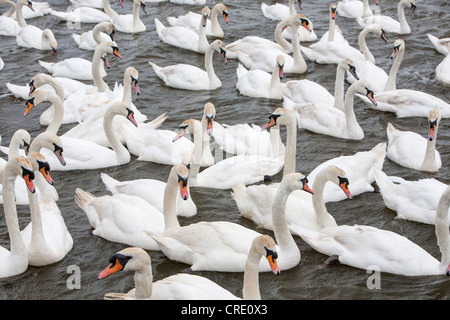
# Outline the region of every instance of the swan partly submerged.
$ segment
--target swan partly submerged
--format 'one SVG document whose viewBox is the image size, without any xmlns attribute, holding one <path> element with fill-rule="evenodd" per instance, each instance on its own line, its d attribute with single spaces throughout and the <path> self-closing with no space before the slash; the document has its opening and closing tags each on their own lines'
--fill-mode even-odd
<svg viewBox="0 0 450 320">
<path fill-rule="evenodd" d="M 85 50 L 95 50 L 98 44 L 104 41 L 114 41 L 114 37 L 115 31 L 114 25 L 108 21 L 104 21 L 106 22 L 101 22 L 95 25 L 93 29 L 82 33 L 83 34 L 71 34 L 74 40 L 79 48 Z"/>
<path fill-rule="evenodd" d="M 146 299 L 157 300 L 235 300 L 240 298 L 230 292 L 207 278 L 196 275 L 179 273 L 155 282 L 153 282 L 153 276 L 150 256 L 143 249 L 135 247 L 131 247 L 122 250 L 113 255 L 109 260 L 110 265 L 98 275 L 98 279 L 103 279 L 108 276 L 119 271 L 134 271 L 134 281 L 135 287 L 126 293 L 107 293 L 104 297 L 105 300 L 142 300 Z M 259 264 L 262 257 L 266 258 L 274 274 L 279 275 L 280 271 L 277 264 L 277 259 L 278 255 L 275 242 L 270 236 L 262 235 L 255 238 L 247 255 L 247 260 L 244 273 L 242 294 L 244 300 L 261 300 L 258 277 L 259 277 Z"/>
<path fill-rule="evenodd" d="M 146 9 L 145 0 L 133 0 L 133 14 L 118 15 L 120 14 L 114 15 L 110 21 L 115 27 L 117 31 L 125 33 L 138 33 L 146 31 L 147 28 L 140 18 L 140 8 L 145 14 L 147 13 Z M 121 5 L 123 6 L 123 0 L 120 0 Z"/>
<path fill-rule="evenodd" d="M 355 19 L 359 17 L 364 18 L 373 15 L 373 12 L 369 4 L 369 0 L 364 0 L 360 1 L 356 0 L 342 0 L 337 3 L 337 13 L 338 15 L 346 18 Z M 378 6 L 378 0 L 374 0 L 374 4 Z"/>
</svg>

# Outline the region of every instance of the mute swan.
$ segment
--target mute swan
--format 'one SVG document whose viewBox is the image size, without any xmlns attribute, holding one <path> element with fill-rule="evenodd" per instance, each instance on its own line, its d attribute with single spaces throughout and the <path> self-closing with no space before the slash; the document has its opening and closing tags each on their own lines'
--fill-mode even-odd
<svg viewBox="0 0 450 320">
<path fill-rule="evenodd" d="M 262 70 L 256 69 L 252 70 L 248 70 L 240 64 L 238 65 L 237 72 L 237 79 L 236 87 L 239 91 L 240 94 L 257 98 L 264 98 L 281 100 L 283 95 L 280 81 L 283 77 L 283 71 L 285 59 L 283 55 L 278 55 L 276 61 L 272 75 Z"/>
<path fill-rule="evenodd" d="M 77 7 L 91 7 L 101 9 L 103 8 L 103 0 L 70 0 L 71 4 Z"/>
<path fill-rule="evenodd" d="M 136 33 L 145 32 L 146 28 L 145 24 L 141 21 L 140 16 L 139 10 L 141 9 L 146 15 L 145 0 L 133 0 L 133 14 L 117 15 L 113 16 L 111 20 L 117 31 L 125 33 Z M 122 7 L 123 5 L 123 1 L 121 1 Z"/>
<path fill-rule="evenodd" d="M 224 3 L 217 3 L 211 11 L 211 19 L 207 21 L 205 31 L 207 36 L 219 38 L 224 38 L 224 32 L 220 25 L 218 21 L 218 17 L 220 14 L 228 25 L 228 10 Z M 201 14 L 190 11 L 186 14 L 175 17 L 167 17 L 167 21 L 172 27 L 177 26 L 188 28 L 198 32 L 200 28 L 199 27 L 199 23 L 201 16 Z"/>
<path fill-rule="evenodd" d="M 277 58 L 278 55 L 283 55 L 285 59 L 284 72 L 287 73 L 303 73 L 307 71 L 307 65 L 302 55 L 300 48 L 300 44 L 298 40 L 298 32 L 294 32 L 292 39 L 292 52 L 293 56 L 288 55 L 285 50 L 275 43 L 269 44 L 265 41 L 258 44 L 251 44 L 255 37 L 251 38 L 250 41 L 244 41 L 250 39 L 247 37 L 242 39 L 246 47 L 239 49 L 239 40 L 237 41 L 237 46 L 231 48 L 236 51 L 237 57 L 242 64 L 249 69 L 260 69 L 267 72 L 272 72 L 273 68 L 273 63 Z M 301 17 L 292 17 L 281 21 L 277 26 L 277 31 L 282 26 L 289 24 L 293 30 L 297 30 L 301 25 L 309 31 L 308 21 Z"/>
<path fill-rule="evenodd" d="M 214 282 L 204 277 L 188 274 L 179 273 L 168 277 L 153 283 L 153 279 L 150 256 L 141 248 L 131 247 L 122 250 L 118 252 L 110 258 L 110 265 L 98 275 L 98 279 L 102 279 L 114 273 L 122 270 L 127 271 L 135 271 L 135 288 L 125 293 L 107 293 L 104 298 L 106 300 L 136 300 L 141 299 L 164 300 L 235 300 L 239 298 Z M 277 276 L 280 272 L 277 264 L 277 258 L 276 245 L 274 241 L 270 236 L 264 235 L 255 238 L 248 254 L 246 266 L 243 279 L 243 299 L 248 300 L 261 300 L 258 277 L 259 275 L 259 264 L 262 257 L 266 257 L 273 271 Z"/>
<path fill-rule="evenodd" d="M 60 211 L 56 203 L 50 197 L 41 197 L 36 193 L 28 193 L 30 206 L 31 222 L 26 226 L 22 232 L 22 237 L 27 249 L 28 259 L 29 265 L 36 266 L 45 266 L 59 261 L 65 257 L 72 248 L 73 244 L 73 239 L 68 231 Z M 53 185 L 53 180 L 49 174 L 49 166 L 45 158 L 39 153 L 33 152 L 26 157 L 31 163 L 36 175 L 42 175 L 49 183 Z"/>
<path fill-rule="evenodd" d="M 26 0 L 18 0 L 16 10 L 16 19 L 19 25 L 16 36 L 16 44 L 21 47 L 32 48 L 40 50 L 53 50 L 53 52 L 57 52 L 58 44 L 56 40 L 52 31 L 48 28 L 43 30 L 37 27 L 32 25 L 28 25 L 22 15 L 22 10 L 20 10 L 23 5 L 26 4 L 32 9 L 32 5 L 30 1 Z"/>
<path fill-rule="evenodd" d="M 450 200 L 450 187 L 446 188 L 439 201 L 435 223 L 437 241 L 442 257 L 440 262 L 419 246 L 405 237 L 390 231 L 379 229 L 369 226 L 356 225 L 352 226 L 346 225 L 324 228 L 319 232 L 291 226 L 292 230 L 296 232 L 314 249 L 324 254 L 337 257 L 340 263 L 367 270 L 371 266 L 378 266 L 380 271 L 384 272 L 409 276 L 440 275 L 450 275 L 450 239 L 448 223 L 448 215 Z"/>
<path fill-rule="evenodd" d="M 450 38 L 444 38 L 440 39 L 436 37 L 429 33 L 427 33 L 427 35 L 429 39 L 437 51 L 445 56 L 447 56 L 449 52 L 448 45 L 449 41 L 450 43 Z"/>
<path fill-rule="evenodd" d="M 25 181 L 30 192 L 35 192 L 35 188 L 33 183 L 34 173 L 30 161 L 20 155 L 9 160 L 5 166 L 2 183 L 3 187 L 3 209 L 9 235 L 10 241 L 9 249 L 0 246 L 0 278 L 9 277 L 23 273 L 28 267 L 28 258 L 26 248 L 20 233 L 20 229 L 17 214 L 16 205 L 14 199 L 14 193 L 16 177 L 20 175 Z"/>
<path fill-rule="evenodd" d="M 167 86 L 180 89 L 189 90 L 213 90 L 222 86 L 220 79 L 216 76 L 212 61 L 213 54 L 216 50 L 220 54 L 225 65 L 227 62 L 225 44 L 220 40 L 216 40 L 210 44 L 205 54 L 205 60 L 204 64 L 206 71 L 194 66 L 186 64 L 177 64 L 164 67 L 160 67 L 150 61 L 149 62 L 157 75 Z"/>
<path fill-rule="evenodd" d="M 289 0 L 288 6 L 280 3 L 276 3 L 272 5 L 267 5 L 265 2 L 261 3 L 261 9 L 264 16 L 269 19 L 274 20 L 283 20 L 283 19 L 296 13 L 294 0 Z M 297 0 L 297 4 L 300 10 L 302 10 L 303 9 L 301 0 Z"/>
<path fill-rule="evenodd" d="M 400 177 L 394 176 L 389 176 L 381 170 L 375 169 L 375 180 L 385 204 L 388 208 L 396 212 L 398 218 L 414 221 L 427 224 L 434 224 L 436 220 L 436 212 L 439 200 L 448 185 L 433 178 L 425 179 L 420 179 L 416 181 L 406 180 Z M 447 223 L 450 225 L 450 216 Z"/>
<path fill-rule="evenodd" d="M 161 41 L 167 44 L 177 47 L 185 49 L 204 54 L 208 48 L 209 44 L 206 35 L 206 30 L 207 20 L 210 14 L 210 10 L 207 6 L 202 9 L 202 12 L 198 20 L 200 24 L 197 31 L 181 26 L 177 26 L 165 27 L 158 18 L 154 19 L 158 36 Z"/>
<path fill-rule="evenodd" d="M 334 107 L 344 111 L 344 92 L 345 72 L 347 71 L 357 79 L 359 79 L 356 69 L 352 60 L 345 58 L 337 66 L 335 84 L 334 96 L 324 87 L 317 83 L 307 79 L 287 81 L 281 84 L 283 95 L 295 103 L 309 103 L 322 104 Z"/>
<path fill-rule="evenodd" d="M 363 28 L 368 25 L 374 23 L 380 24 L 388 33 L 407 34 L 411 34 L 411 29 L 406 19 L 404 11 L 404 7 L 410 6 L 412 12 L 416 17 L 416 9 L 415 0 L 400 0 L 397 9 L 397 13 L 398 21 L 388 16 L 384 15 L 379 15 L 377 14 L 363 18 L 358 16 L 356 19 L 359 25 Z"/>
<path fill-rule="evenodd" d="M 450 59 L 448 55 L 436 68 L 436 79 L 446 86 L 450 86 Z"/>
<path fill-rule="evenodd" d="M 193 271 L 203 270 L 208 271 L 235 272 L 242 272 L 245 268 L 246 255 L 254 238 L 261 234 L 238 224 L 225 221 L 199 222 L 180 227 L 174 212 L 170 216 L 165 213 L 165 231 L 161 233 L 147 232 L 151 237 L 157 241 L 162 251 L 169 259 L 188 264 Z M 278 263 L 280 270 L 287 270 L 296 266 L 300 261 L 300 251 L 291 234 L 286 223 L 285 212 L 286 202 L 290 193 L 295 190 L 302 190 L 313 193 L 307 184 L 307 178 L 302 173 L 290 173 L 284 177 L 278 189 L 272 212 L 275 239 L 277 243 Z M 266 272 L 271 270 L 268 265 L 260 262 L 259 267 L 260 272 Z M 226 256 L 226 261 L 222 258 Z"/>
<path fill-rule="evenodd" d="M 66 12 L 62 11 L 51 10 L 50 14 L 62 21 L 65 21 L 73 23 L 98 23 L 102 22 L 109 21 L 113 16 L 110 11 L 106 10 L 104 11 L 96 8 L 85 6 L 76 6 L 75 8 L 71 8 L 72 10 Z M 109 0 L 103 0 L 102 3 L 103 7 L 109 7 Z"/>
<path fill-rule="evenodd" d="M 75 189 L 75 201 L 80 208 L 85 212 L 90 224 L 94 228 L 93 234 L 107 240 L 134 246 L 138 246 L 144 249 L 151 250 L 160 250 L 158 244 L 144 232 L 149 230 L 157 232 L 163 232 L 165 227 L 164 215 L 173 213 L 176 220 L 176 198 L 178 194 L 184 200 L 188 199 L 187 182 L 188 169 L 183 165 L 176 165 L 171 168 L 164 191 L 163 206 L 163 213 L 141 197 L 121 193 L 97 197 L 79 188 Z"/>
<path fill-rule="evenodd" d="M 328 181 L 330 181 L 338 186 L 350 200 L 352 195 L 349 189 L 349 182 L 344 171 L 333 165 L 322 168 L 313 185 L 314 194 L 297 191 L 292 192 L 287 201 L 285 213 L 288 225 L 292 224 L 299 225 L 306 228 L 318 231 L 327 226 L 335 226 L 337 225 L 333 217 L 327 211 L 323 198 L 323 190 Z M 270 207 L 274 200 L 279 184 L 251 186 L 247 188 L 241 184 L 233 188 L 232 197 L 235 201 L 242 216 L 251 220 L 259 227 L 273 231 L 272 218 L 272 214 Z"/>
<path fill-rule="evenodd" d="M 106 22 L 101 22 L 95 25 L 93 29 L 82 33 L 81 35 L 77 34 L 71 34 L 74 40 L 80 49 L 87 50 L 95 50 L 98 44 L 104 41 L 114 41 L 114 36 L 115 32 L 114 25 L 108 21 L 104 21 Z"/>
<path fill-rule="evenodd" d="M 302 14 L 298 14 L 296 15 L 308 21 L 304 24 L 309 26 L 309 30 L 306 28 L 298 28 L 297 31 L 298 32 L 297 37 L 298 41 L 303 42 L 307 42 L 316 41 L 318 37 L 317 36 L 314 30 L 314 27 L 312 21 L 304 15 Z M 286 39 L 292 41 L 292 28 L 288 25 L 282 32 L 282 36 Z"/>
<path fill-rule="evenodd" d="M 339 138 L 355 140 L 362 140 L 364 137 L 364 133 L 357 120 L 354 110 L 354 97 L 356 93 L 365 94 L 372 102 L 375 106 L 377 103 L 375 100 L 373 91 L 369 87 L 367 83 L 359 79 L 349 87 L 345 95 L 343 111 L 329 105 L 308 103 L 300 104 L 296 104 L 285 97 L 283 106 L 288 109 L 295 110 L 298 115 L 297 119 L 299 127 L 316 133 L 323 134 Z"/>
<path fill-rule="evenodd" d="M 442 166 L 440 154 L 435 148 L 438 128 L 441 118 L 439 113 L 436 109 L 429 112 L 428 123 L 429 128 L 428 139 L 412 131 L 404 131 L 397 129 L 389 122 L 387 126 L 387 133 L 388 141 L 387 158 L 404 167 L 427 172 L 437 172 Z"/>
<path fill-rule="evenodd" d="M 10 15 L 14 15 L 16 9 L 16 5 L 13 1 L 9 0 L 0 0 L 0 4 L 5 4 L 10 5 L 10 10 L 2 15 L 0 15 L 0 36 L 16 36 L 17 32 L 20 28 L 18 22 Z M 17 4 L 21 9 L 25 4 L 33 11 L 31 2 L 23 1 Z"/>
<path fill-rule="evenodd" d="M 347 18 L 355 18 L 359 17 L 363 18 L 374 15 L 369 5 L 369 0 L 364 0 L 360 1 L 354 0 L 342 0 L 337 3 L 337 13 L 341 16 Z M 374 4 L 378 6 L 378 0 L 374 0 Z"/>
<path fill-rule="evenodd" d="M 49 14 L 52 8 L 51 7 L 49 3 L 44 1 L 42 2 L 33 1 L 33 10 L 31 11 L 26 9 L 22 7 L 22 14 L 25 19 L 30 19 L 43 16 Z M 10 15 L 9 16 L 14 18 L 14 14 Z"/>
<path fill-rule="evenodd" d="M 322 35 L 318 42 L 339 42 L 345 45 L 348 45 L 348 41 L 343 37 L 342 32 L 339 27 L 340 26 L 336 25 L 337 5 L 334 3 L 332 3 L 329 8 L 329 27 L 327 31 Z"/>
</svg>

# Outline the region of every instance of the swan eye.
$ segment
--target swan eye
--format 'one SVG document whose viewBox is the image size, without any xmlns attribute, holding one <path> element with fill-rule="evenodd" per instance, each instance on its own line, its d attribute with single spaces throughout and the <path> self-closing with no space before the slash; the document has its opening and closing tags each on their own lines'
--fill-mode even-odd
<svg viewBox="0 0 450 320">
<path fill-rule="evenodd" d="M 132 257 L 131 256 L 127 256 L 123 254 L 119 253 L 114 254 L 109 260 L 110 264 L 109 268 L 113 268 L 116 266 L 117 262 L 122 268 L 123 269 L 127 263 Z"/>
<path fill-rule="evenodd" d="M 38 165 L 39 169 L 39 171 L 45 171 L 43 172 L 48 173 L 50 171 L 50 167 L 48 163 L 48 162 L 41 161 L 37 160 Z"/>
</svg>

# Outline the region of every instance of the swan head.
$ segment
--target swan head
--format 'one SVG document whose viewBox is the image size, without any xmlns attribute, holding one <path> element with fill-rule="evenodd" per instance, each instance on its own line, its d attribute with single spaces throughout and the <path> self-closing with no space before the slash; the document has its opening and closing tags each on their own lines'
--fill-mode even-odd
<svg viewBox="0 0 450 320">
<path fill-rule="evenodd" d="M 198 120 L 192 119 L 188 119 L 184 121 L 183 121 L 181 125 L 178 128 L 178 134 L 174 137 L 172 141 L 174 142 L 178 140 L 185 135 L 189 133 L 190 134 L 194 134 L 195 123 L 199 121 Z"/>
<path fill-rule="evenodd" d="M 181 199 L 186 200 L 189 198 L 188 187 L 187 188 L 188 183 L 188 179 L 189 169 L 184 165 L 176 165 L 175 164 L 174 169 L 176 171 L 177 181 L 178 186 L 179 184 Z"/>
<path fill-rule="evenodd" d="M 294 172 L 285 175 L 282 180 L 280 187 L 284 186 L 288 191 L 290 193 L 296 190 L 302 190 L 312 194 L 314 194 L 313 190 L 308 186 L 308 180 L 306 176 L 299 172 Z"/>
<path fill-rule="evenodd" d="M 142 11 L 146 14 L 147 14 L 145 2 L 144 0 L 140 0 L 139 3 L 140 1 L 140 7 Z"/>
<path fill-rule="evenodd" d="M 133 67 L 128 67 L 125 72 L 126 75 L 130 77 L 131 84 L 134 90 L 135 94 L 139 95 L 140 93 L 140 89 L 138 83 L 139 73 L 137 69 Z"/>
<path fill-rule="evenodd" d="M 122 56 L 120 55 L 118 45 L 115 43 L 117 42 L 109 41 L 104 41 L 98 45 L 95 50 L 95 52 L 101 52 L 103 56 L 104 53 L 109 53 L 114 55 L 121 59 L 122 59 Z"/>
<path fill-rule="evenodd" d="M 128 106 L 130 105 L 121 101 L 119 101 L 112 104 L 108 107 L 107 113 L 111 113 L 115 115 L 119 115 L 123 116 L 129 120 L 135 127 L 138 127 L 138 124 L 136 120 L 134 115 L 134 111 Z"/>
<path fill-rule="evenodd" d="M 210 15 L 210 11 L 209 7 L 205 6 L 204 8 L 203 6 L 202 13 L 202 26 L 205 27 L 206 27 L 208 19 Z"/>
<path fill-rule="evenodd" d="M 285 57 L 282 55 L 278 55 L 276 61 L 276 66 L 278 69 L 278 73 L 280 80 L 283 79 L 284 75 L 284 71 Z"/>
<path fill-rule="evenodd" d="M 28 98 L 25 103 L 26 107 L 24 114 L 25 117 L 31 110 L 33 108 L 41 103 L 45 101 L 51 101 L 56 98 L 59 99 L 56 95 L 54 91 L 42 89 L 38 89 L 33 92 L 32 92 Z"/>
<path fill-rule="evenodd" d="M 295 111 L 293 110 L 282 108 L 277 108 L 269 117 L 269 119 L 267 123 L 260 129 L 265 130 L 266 130 L 277 125 L 291 125 L 296 123 L 296 118 Z"/>
<path fill-rule="evenodd" d="M 225 65 L 226 63 L 227 65 L 226 48 L 226 47 L 222 40 L 217 39 L 219 40 L 216 40 L 209 45 L 209 49 L 210 48 L 218 52 L 220 55 Z"/>
<path fill-rule="evenodd" d="M 217 5 L 222 11 L 222 16 L 224 20 L 226 23 L 227 25 L 229 21 L 228 18 L 228 10 L 224 3 L 220 3 Z"/>
<path fill-rule="evenodd" d="M 36 144 L 39 146 L 36 149 L 40 150 L 42 148 L 46 148 L 54 153 L 55 155 L 58 159 L 61 164 L 61 165 L 65 166 L 66 162 L 63 155 L 63 148 L 61 140 L 57 135 L 49 132 L 42 132 L 33 140 L 32 145 Z"/>
<path fill-rule="evenodd" d="M 277 262 L 278 256 L 277 250 L 276 248 L 276 244 L 273 238 L 268 235 L 262 235 L 255 238 L 252 243 L 252 248 L 262 257 L 266 257 L 272 270 L 274 274 L 279 275 L 280 273 L 280 269 Z"/>
<path fill-rule="evenodd" d="M 36 89 L 36 88 L 40 87 L 50 82 L 53 78 L 53 77 L 47 74 L 43 73 L 39 73 L 31 78 L 30 82 L 28 84 L 30 89 L 29 93 L 29 97 Z"/>
<path fill-rule="evenodd" d="M 337 9 L 337 5 L 334 3 L 330 5 L 330 18 L 333 20 L 337 19 L 336 18 Z"/>
<path fill-rule="evenodd" d="M 339 63 L 338 67 L 343 69 L 349 71 L 356 80 L 359 80 L 359 76 L 357 75 L 356 68 L 353 61 L 351 59 L 345 58 Z"/>
<path fill-rule="evenodd" d="M 40 172 L 45 179 L 50 185 L 54 185 L 54 181 L 50 175 L 50 166 L 48 162 L 45 157 L 41 154 L 37 152 L 32 152 L 27 155 L 27 158 L 30 162 L 35 172 L 37 171 Z"/>
<path fill-rule="evenodd" d="M 58 51 L 58 45 L 57 41 L 54 36 L 53 32 L 49 29 L 44 29 L 42 34 L 43 38 L 44 38 L 48 41 L 50 46 L 54 53 L 57 53 Z"/>
<path fill-rule="evenodd" d="M 19 4 L 20 3 L 27 6 L 28 8 L 34 12 L 35 12 L 34 8 L 33 7 L 32 2 L 28 0 L 24 0 L 26 1 L 21 1 L 16 4 Z"/>
<path fill-rule="evenodd" d="M 212 135 L 213 131 L 213 127 L 214 119 L 216 112 L 215 105 L 210 102 L 209 102 L 205 104 L 204 109 L 204 114 L 206 122 L 206 131 L 208 135 Z"/>
<path fill-rule="evenodd" d="M 415 0 L 410 0 L 406 2 L 406 5 L 409 5 L 414 16 L 417 16 L 416 11 L 416 9 Z"/>
<path fill-rule="evenodd" d="M 301 14 L 297 14 L 298 19 L 293 19 L 293 23 L 294 27 L 297 27 L 301 25 L 303 27 L 310 32 L 312 32 L 311 25 L 312 27 L 312 23 L 311 22 L 305 15 Z"/>
<path fill-rule="evenodd" d="M 400 51 L 404 51 L 405 49 L 405 43 L 403 39 L 397 39 L 394 43 L 394 47 L 393 52 L 390 57 L 390 59 L 395 59 L 395 58 L 398 54 Z"/>
<path fill-rule="evenodd" d="M 385 30 L 383 29 L 381 25 L 374 23 L 375 24 L 370 24 L 364 28 L 370 32 L 378 34 L 387 44 L 388 41 L 385 34 Z"/>
<path fill-rule="evenodd" d="M 113 255 L 109 260 L 109 265 L 97 276 L 98 280 L 104 279 L 108 276 L 120 271 L 137 271 L 146 269 L 151 268 L 151 261 L 150 257 L 143 249 L 136 247 L 129 247 L 118 252 Z"/>
<path fill-rule="evenodd" d="M 31 137 L 28 131 L 27 131 L 23 129 L 18 129 L 14 134 L 13 138 L 18 140 L 19 142 L 20 140 L 19 146 L 23 148 L 26 156 L 27 155 L 28 155 L 31 142 Z"/>
<path fill-rule="evenodd" d="M 327 178 L 331 181 L 333 182 L 340 187 L 347 197 L 347 198 L 352 199 L 352 195 L 349 189 L 349 181 L 346 175 L 345 171 L 338 167 L 332 165 L 327 168 Z"/>
<path fill-rule="evenodd" d="M 16 176 L 20 175 L 24 180 L 28 189 L 31 193 L 35 193 L 36 189 L 34 185 L 33 181 L 35 177 L 32 165 L 30 161 L 25 157 L 21 156 L 17 156 L 10 160 L 5 167 L 5 171 L 7 170 Z"/>
<path fill-rule="evenodd" d="M 361 94 L 363 94 L 371 101 L 374 106 L 377 106 L 377 103 L 374 97 L 374 93 L 372 89 L 371 91 L 369 84 L 366 82 L 362 80 L 358 80 L 351 85 L 349 89 L 352 88 L 357 92 Z"/>
<path fill-rule="evenodd" d="M 433 141 L 436 137 L 439 123 L 441 116 L 438 110 L 434 109 L 430 110 L 428 118 L 429 128 L 428 139 L 429 141 Z"/>
</svg>

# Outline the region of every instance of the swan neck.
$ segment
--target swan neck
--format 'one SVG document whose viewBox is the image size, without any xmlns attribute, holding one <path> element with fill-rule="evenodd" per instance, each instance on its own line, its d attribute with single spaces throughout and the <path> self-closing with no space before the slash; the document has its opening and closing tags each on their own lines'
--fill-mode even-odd
<svg viewBox="0 0 450 320">
<path fill-rule="evenodd" d="M 292 26 L 292 47 L 294 63 L 297 67 L 299 72 L 301 73 L 306 72 L 307 68 L 307 66 L 306 62 L 303 57 L 300 46 L 300 41 L 298 35 L 298 28 L 301 28 L 297 26 L 297 27 L 293 28 Z"/>
<path fill-rule="evenodd" d="M 332 19 L 330 16 L 329 29 L 328 38 L 328 42 L 330 42 L 334 41 L 335 25 L 335 19 Z"/>
<path fill-rule="evenodd" d="M 34 245 L 39 244 L 39 246 L 47 246 L 45 240 L 43 227 L 42 222 L 38 196 L 36 193 L 32 194 L 33 193 L 28 192 L 29 205 L 30 209 L 30 213 L 32 225 L 32 232 L 31 241 Z M 41 174 L 35 171 L 36 176 Z"/>
<path fill-rule="evenodd" d="M 358 43 L 360 50 L 363 54 L 366 60 L 371 61 L 369 62 L 375 63 L 375 59 L 367 45 L 366 41 L 366 37 L 369 32 L 370 34 L 370 31 L 366 28 L 360 32 L 360 33 L 358 37 Z"/>
<path fill-rule="evenodd" d="M 10 17 L 15 13 L 16 7 L 15 3 L 12 1 L 5 1 L 2 3 L 8 4 L 10 7 L 10 9 L 6 12 L 3 14 L 3 16 L 8 17 Z"/>
<path fill-rule="evenodd" d="M 405 50 L 403 49 L 401 50 L 400 50 L 395 58 L 389 73 L 387 81 L 385 87 L 383 91 L 397 90 L 396 89 L 396 79 L 399 68 L 402 61 Z"/>
<path fill-rule="evenodd" d="M 211 14 L 211 29 L 215 34 L 215 31 L 219 31 L 221 28 L 219 23 L 218 18 L 220 11 L 220 10 L 217 5 L 213 7 Z"/>
<path fill-rule="evenodd" d="M 113 122 L 114 118 L 117 114 L 110 107 L 104 114 L 103 122 L 103 126 L 105 134 L 109 143 L 109 144 L 115 153 L 119 163 L 125 163 L 130 159 L 130 155 L 127 149 L 123 145 L 117 136 L 116 132 L 113 128 Z"/>
<path fill-rule="evenodd" d="M 139 14 L 140 6 L 140 2 L 136 1 L 134 1 L 133 6 L 133 23 L 135 30 L 139 25 L 140 21 L 141 23 L 140 16 L 140 12 Z"/>
<path fill-rule="evenodd" d="M 110 0 L 102 0 L 102 2 L 103 8 L 105 12 L 108 16 L 113 17 L 117 15 L 117 13 L 112 9 L 110 4 Z"/>
<path fill-rule="evenodd" d="M 280 22 L 277 25 L 274 31 L 274 36 L 275 42 L 283 48 L 286 52 L 290 52 L 292 49 L 292 44 L 283 37 L 282 33 L 283 27 L 290 23 L 288 19 L 285 19 Z M 294 30 L 292 30 L 292 35 L 294 32 Z"/>
<path fill-rule="evenodd" d="M 135 287 L 135 296 L 136 300 L 148 300 L 151 298 L 152 294 L 152 288 L 153 278 L 151 266 L 147 266 L 141 270 L 139 270 L 135 271 L 134 277 Z"/>
<path fill-rule="evenodd" d="M 100 74 L 100 62 L 102 58 L 103 53 L 104 53 L 100 46 L 98 46 L 95 51 L 94 54 L 92 61 L 91 71 L 92 71 L 93 80 L 94 84 L 99 92 L 105 92 L 109 90 L 109 86 L 105 83 Z"/>
<path fill-rule="evenodd" d="M 19 26 L 22 28 L 27 26 L 27 23 L 23 16 L 22 9 L 24 5 L 22 3 L 18 3 L 20 4 L 16 5 L 16 20 Z"/>
<path fill-rule="evenodd" d="M 57 96 L 55 95 L 51 95 L 46 99 L 53 104 L 54 112 L 54 117 L 52 121 L 47 128 L 46 131 L 55 134 L 56 136 L 58 132 L 63 121 L 64 111 L 62 100 Z"/>
<path fill-rule="evenodd" d="M 363 6 L 363 15 L 362 17 L 364 18 L 368 16 L 371 16 L 373 14 L 370 8 L 369 4 L 369 0 L 362 0 Z"/>
<path fill-rule="evenodd" d="M 284 176 L 290 173 L 294 173 L 296 170 L 296 154 L 297 136 L 296 119 L 294 118 L 290 123 L 286 125 L 287 133 L 286 141 L 285 156 L 285 161 L 284 165 L 283 176 Z"/>
<path fill-rule="evenodd" d="M 346 122 L 347 134 L 347 138 L 353 138 L 361 135 L 362 130 L 357 120 L 354 110 L 354 97 L 357 90 L 350 85 L 345 96 L 344 107 L 344 111 Z"/>
<path fill-rule="evenodd" d="M 244 272 L 243 289 L 243 300 L 261 300 L 260 290 L 259 283 L 259 263 L 261 259 L 261 255 L 256 252 L 252 247 L 248 255 L 246 263 Z"/>
<path fill-rule="evenodd" d="M 442 266 L 445 268 L 449 265 L 450 261 L 450 238 L 448 222 L 448 214 L 450 202 L 450 188 L 447 188 L 442 195 L 438 205 L 436 213 L 435 230 L 437 238 L 437 242 L 442 256 L 441 261 Z"/>
<path fill-rule="evenodd" d="M 198 50 L 200 51 L 204 51 L 208 46 L 209 45 L 206 34 L 206 26 L 207 25 L 203 26 L 203 16 L 201 16 L 200 23 L 199 22 L 198 37 L 199 40 L 198 45 Z"/>
<path fill-rule="evenodd" d="M 216 75 L 214 69 L 212 60 L 213 56 L 215 50 L 210 46 L 205 53 L 205 59 L 204 63 L 205 65 L 205 69 L 208 75 L 210 85 L 211 85 L 215 82 L 220 82 L 220 81 Z"/>
<path fill-rule="evenodd" d="M 426 170 L 429 169 L 437 170 L 436 159 L 436 151 L 435 147 L 436 145 L 437 129 L 436 131 L 435 138 L 432 140 L 427 140 L 427 144 L 424 159 L 422 164 L 421 167 Z"/>
<path fill-rule="evenodd" d="M 276 194 L 272 209 L 272 221 L 275 238 L 281 250 L 287 250 L 291 249 L 298 251 L 298 248 L 291 234 L 288 226 L 286 220 L 285 212 L 287 200 L 291 192 L 288 189 L 287 182 L 282 180 Z"/>
<path fill-rule="evenodd" d="M 127 71 L 124 76 L 123 83 L 123 91 L 122 102 L 128 104 L 126 105 L 131 105 L 132 100 L 131 83 L 130 78 L 131 76 Z"/>
<path fill-rule="evenodd" d="M 313 206 L 316 216 L 316 220 L 318 225 L 320 229 L 322 229 L 329 226 L 336 225 L 334 218 L 328 212 L 325 204 L 323 196 L 324 190 L 326 184 L 329 180 L 326 174 L 326 171 L 321 171 L 316 177 L 314 181 L 313 186 L 314 193 L 312 196 L 312 202 Z"/>
<path fill-rule="evenodd" d="M 339 108 L 337 109 L 343 110 L 344 100 L 344 91 L 345 85 L 344 81 L 345 75 L 345 70 L 338 65 L 337 71 L 336 74 L 335 86 L 334 97 L 334 107 Z"/>
<path fill-rule="evenodd" d="M 405 16 L 404 7 L 403 1 L 400 1 L 397 8 L 397 12 L 398 20 L 400 24 L 400 29 L 401 33 L 410 33 L 411 31 L 411 30 Z"/>
<path fill-rule="evenodd" d="M 283 143 L 281 139 L 280 130 L 279 126 L 274 126 L 270 128 L 270 133 L 271 153 L 272 157 L 277 157 L 283 154 L 284 148 L 285 150 Z"/>
<path fill-rule="evenodd" d="M 164 221 L 165 225 L 165 230 L 166 230 L 172 227 L 180 227 L 179 220 L 178 222 L 176 204 L 177 203 L 176 199 L 178 192 L 177 188 L 178 188 L 176 181 L 177 181 L 177 175 L 174 166 L 169 173 L 169 177 L 167 181 L 164 193 L 163 206 Z"/>
</svg>

